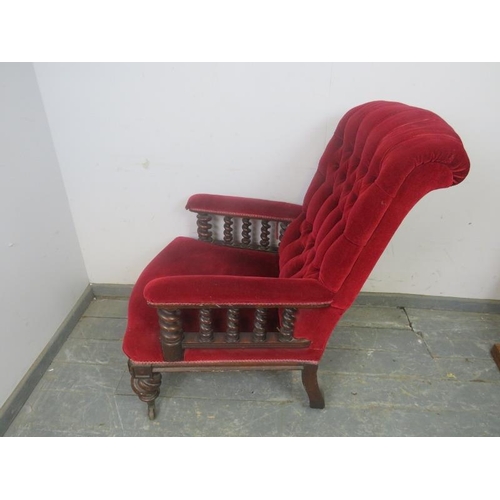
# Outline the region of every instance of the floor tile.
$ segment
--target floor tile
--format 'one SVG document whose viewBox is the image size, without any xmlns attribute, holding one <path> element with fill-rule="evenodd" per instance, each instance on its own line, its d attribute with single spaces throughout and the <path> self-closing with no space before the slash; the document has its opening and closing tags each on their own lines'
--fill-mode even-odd
<svg viewBox="0 0 500 500">
<path fill-rule="evenodd" d="M 122 318 L 110 318 L 82 317 L 71 334 L 71 338 L 81 338 L 99 340 L 122 340 L 123 338 L 126 327 L 126 319 Z"/>
<path fill-rule="evenodd" d="M 299 372 L 244 371 L 236 372 L 163 373 L 160 397 L 171 397 L 251 401 L 292 401 L 296 399 L 297 395 L 301 395 L 303 390 Z M 130 377 L 129 373 L 123 373 L 115 393 L 121 395 L 134 395 L 130 383 Z"/>
<path fill-rule="evenodd" d="M 313 409 L 307 407 L 294 404 L 290 404 L 282 409 L 282 428 L 281 435 L 287 437 L 352 437 L 375 436 L 381 435 L 381 427 L 379 422 L 375 421 L 366 409 L 359 409 L 339 406 L 331 407 L 327 407 L 323 410 Z"/>
<path fill-rule="evenodd" d="M 474 383 L 487 382 L 500 383 L 500 371 L 492 359 L 456 358 L 435 358 L 435 363 L 438 373 L 441 378 L 445 378 L 453 380 L 469 381 Z"/>
<path fill-rule="evenodd" d="M 134 398 L 127 396 L 116 396 L 116 401 L 119 418 L 117 427 L 124 435 L 143 436 L 166 436 L 191 437 L 214 436 L 280 436 L 282 432 L 281 427 L 281 405 L 274 403 L 239 401 L 230 401 L 203 399 L 177 398 L 158 398 L 157 403 L 157 418 L 153 421 L 148 420 L 145 403 L 137 405 L 138 401 Z"/>
<path fill-rule="evenodd" d="M 500 420 L 497 414 L 477 411 L 430 410 L 426 409 L 394 409 L 377 407 L 356 409 L 345 407 L 334 407 L 319 411 L 312 409 L 293 406 L 283 413 L 283 436 L 364 437 L 393 437 L 404 436 L 427 437 L 441 437 L 496 436 L 500 435 Z"/>
<path fill-rule="evenodd" d="M 125 374 L 129 377 L 126 365 L 114 363 L 110 364 L 86 363 L 71 363 L 54 361 L 38 385 L 38 389 L 45 390 L 68 391 L 86 391 L 107 392 L 113 394 L 123 375 Z"/>
<path fill-rule="evenodd" d="M 407 308 L 406 310 L 412 326 L 415 331 L 421 332 L 430 337 L 442 338 L 443 335 L 452 340 L 458 339 L 467 340 L 471 339 L 495 342 L 500 342 L 500 315 L 493 314 L 471 313 L 452 311 L 423 310 Z"/>
<path fill-rule="evenodd" d="M 339 406 L 366 409 L 378 406 L 390 409 L 425 409 L 438 411 L 452 408 L 457 411 L 488 411 L 493 412 L 500 408 L 500 384 L 471 383 L 448 379 L 419 379 L 404 377 L 388 377 L 363 375 L 351 376 L 334 374 L 326 372 L 319 375 L 319 381 L 322 388 L 327 406 Z"/>
<path fill-rule="evenodd" d="M 410 329 L 408 319 L 405 312 L 402 308 L 398 308 L 363 306 L 353 306 L 348 309 L 339 322 L 337 327 L 363 327 L 367 326 L 371 328 Z"/>
<path fill-rule="evenodd" d="M 94 299 L 83 316 L 85 317 L 120 318 L 127 318 L 128 300 L 122 299 L 109 299 Z"/>
<path fill-rule="evenodd" d="M 127 359 L 121 349 L 121 342 L 115 341 L 105 341 L 89 339 L 69 338 L 63 346 L 54 361 L 78 363 L 92 363 L 97 364 L 120 363 L 126 367 Z"/>
<path fill-rule="evenodd" d="M 490 351 L 492 346 L 492 342 L 468 339 L 466 340 L 449 338 L 449 336 L 443 335 L 443 338 L 438 338 L 434 335 L 423 334 L 422 338 L 431 353 L 433 357 L 464 358 L 479 358 L 490 359 L 491 357 Z"/>
<path fill-rule="evenodd" d="M 16 422 L 9 429 L 7 435 L 38 435 L 42 432 L 52 433 L 49 435 L 73 433 L 80 435 L 106 435 L 114 432 L 117 413 L 114 397 L 109 393 L 98 391 L 75 392 L 69 391 L 43 391 L 38 392 L 37 397 L 30 401 L 30 409 L 19 416 L 18 422 Z"/>
<path fill-rule="evenodd" d="M 500 435 L 500 420 L 497 412 L 492 413 L 481 411 L 457 411 L 449 409 L 437 411 L 398 410 L 394 411 L 382 410 L 377 413 L 381 435 L 386 436 L 442 437 L 496 437 Z"/>
<path fill-rule="evenodd" d="M 362 327 L 337 327 L 334 331 L 328 343 L 327 348 L 350 349 L 374 350 L 391 351 L 425 352 L 427 349 L 421 337 L 409 329 L 389 329 Z"/>
<path fill-rule="evenodd" d="M 319 366 L 320 370 L 337 373 L 358 374 L 386 375 L 397 376 L 426 377 L 435 377 L 440 374 L 439 370 L 431 356 L 424 352 L 417 353 L 404 351 L 351 350 L 347 349 L 327 349 L 324 354 Z"/>
</svg>

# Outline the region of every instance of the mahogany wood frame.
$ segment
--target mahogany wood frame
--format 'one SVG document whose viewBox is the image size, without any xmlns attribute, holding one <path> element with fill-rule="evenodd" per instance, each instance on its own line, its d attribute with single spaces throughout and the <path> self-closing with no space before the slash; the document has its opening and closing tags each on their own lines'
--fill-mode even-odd
<svg viewBox="0 0 500 500">
<path fill-rule="evenodd" d="M 183 361 L 184 348 L 225 348 L 241 349 L 254 348 L 304 348 L 310 346 L 310 340 L 293 338 L 295 318 L 298 306 L 283 307 L 282 327 L 276 332 L 267 331 L 266 326 L 267 308 L 247 306 L 255 309 L 254 328 L 252 332 L 240 332 L 238 328 L 239 311 L 243 306 L 225 306 L 227 313 L 227 332 L 214 332 L 211 320 L 211 309 L 220 309 L 219 304 L 212 307 L 190 305 L 189 309 L 198 309 L 200 317 L 200 331 L 184 333 L 182 326 L 180 308 L 157 307 L 160 332 L 160 341 L 165 362 L 150 364 L 128 362 L 132 388 L 139 398 L 148 405 L 148 416 L 152 421 L 156 415 L 155 402 L 160 393 L 162 374 L 172 372 L 203 372 L 265 370 L 279 371 L 284 370 L 302 370 L 302 383 L 309 399 L 309 407 L 320 409 L 325 408 L 325 401 L 317 379 L 318 364 L 282 361 L 259 363 L 240 362 L 228 363 L 191 363 Z M 197 212 L 197 231 L 199 240 L 215 244 L 247 248 L 267 252 L 277 252 L 279 244 L 290 221 L 277 221 L 241 216 L 241 237 L 238 242 L 234 229 L 235 216 Z M 219 241 L 213 236 L 213 217 L 223 216 L 223 238 Z M 255 242 L 252 227 L 259 227 L 260 224 L 259 240 Z M 274 225 L 274 232 L 270 231 Z"/>
</svg>

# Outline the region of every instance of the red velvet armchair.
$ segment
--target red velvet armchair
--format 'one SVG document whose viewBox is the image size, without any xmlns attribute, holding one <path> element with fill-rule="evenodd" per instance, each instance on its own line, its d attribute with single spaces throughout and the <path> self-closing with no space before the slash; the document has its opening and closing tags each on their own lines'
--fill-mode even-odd
<svg viewBox="0 0 500 500">
<path fill-rule="evenodd" d="M 469 174 L 469 160 L 460 139 L 450 126 L 432 112 L 395 102 L 377 101 L 361 105 L 349 111 L 341 120 L 320 161 L 302 205 L 256 199 L 200 194 L 190 197 L 185 208 L 197 214 L 199 240 L 177 237 L 148 264 L 135 285 L 129 302 L 128 321 L 122 349 L 128 357 L 132 388 L 142 401 L 147 402 L 149 418 L 153 419 L 163 373 L 177 371 L 244 370 L 258 369 L 302 370 L 302 380 L 312 408 L 324 408 L 324 400 L 317 381 L 317 369 L 328 340 L 340 318 L 353 302 L 392 236 L 406 215 L 419 199 L 432 190 L 458 184 Z"/>
</svg>

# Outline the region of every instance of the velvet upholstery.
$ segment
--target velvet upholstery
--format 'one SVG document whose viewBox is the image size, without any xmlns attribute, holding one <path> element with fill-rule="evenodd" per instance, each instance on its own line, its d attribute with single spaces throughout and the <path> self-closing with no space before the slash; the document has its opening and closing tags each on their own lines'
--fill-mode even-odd
<svg viewBox="0 0 500 500">
<path fill-rule="evenodd" d="M 148 305 L 144 295 L 144 289 L 149 283 L 158 278 L 168 276 L 204 275 L 277 277 L 279 272 L 277 254 L 220 246 L 184 237 L 179 237 L 175 239 L 154 258 L 142 273 L 133 289 L 129 302 L 127 328 L 124 339 L 123 348 L 129 358 L 137 362 L 159 362 L 163 359 L 158 337 L 158 317 L 156 309 Z M 183 310 L 184 331 L 196 331 L 199 327 L 197 315 L 192 310 Z M 224 329 L 222 314 L 214 318 L 216 328 Z M 249 328 L 250 318 L 243 318 L 245 327 Z M 276 318 L 270 317 L 271 324 L 276 324 Z"/>
<path fill-rule="evenodd" d="M 312 308 L 330 305 L 333 299 L 333 293 L 317 280 L 307 279 L 284 279 L 268 277 L 244 276 L 196 275 L 172 276 L 157 278 L 149 282 L 144 289 L 144 297 L 149 306 L 175 308 L 216 306 L 227 307 L 235 306 L 242 307 L 305 307 Z"/>
<path fill-rule="evenodd" d="M 312 340 L 307 349 L 186 349 L 182 363 L 208 363 L 302 361 L 309 363 L 319 362 L 335 325 L 356 297 L 392 236 L 411 208 L 428 192 L 460 183 L 468 175 L 469 161 L 460 139 L 450 126 L 433 112 L 394 102 L 376 101 L 353 108 L 341 120 L 323 155 L 301 206 L 270 201 L 211 195 L 195 195 L 188 200 L 187 208 L 193 211 L 264 218 L 271 220 L 292 220 L 282 239 L 278 254 L 230 247 L 184 238 L 175 239 L 147 266 L 135 286 L 130 300 L 128 324 L 124 340 L 124 352 L 135 363 L 162 363 L 156 308 L 150 305 L 181 304 L 185 331 L 198 328 L 197 317 L 188 307 L 213 303 L 256 304 L 267 303 L 279 306 L 296 301 L 312 304 L 317 300 L 328 307 L 300 308 L 295 322 L 295 337 Z M 217 328 L 224 328 L 224 316 L 215 314 L 214 322 Z M 280 319 L 278 313 L 270 318 L 271 328 L 278 328 Z M 251 328 L 251 317 L 248 313 L 242 320 L 245 327 Z"/>
</svg>

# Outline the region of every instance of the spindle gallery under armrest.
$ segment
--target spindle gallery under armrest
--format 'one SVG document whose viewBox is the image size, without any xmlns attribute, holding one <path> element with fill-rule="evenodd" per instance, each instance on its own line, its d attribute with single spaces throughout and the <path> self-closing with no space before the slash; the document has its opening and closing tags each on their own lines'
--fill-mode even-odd
<svg viewBox="0 0 500 500">
<path fill-rule="evenodd" d="M 248 217 L 241 217 L 199 212 L 197 215 L 197 228 L 198 240 L 228 246 L 262 251 L 277 252 L 280 243 L 290 222 L 272 219 L 264 219 Z M 218 237 L 214 228 L 221 224 L 220 218 L 223 218 L 223 231 L 222 236 Z"/>
<path fill-rule="evenodd" d="M 187 209 L 197 214 L 197 231 L 199 240 L 228 246 L 272 252 L 277 252 L 279 245 L 284 233 L 290 222 L 300 214 L 302 206 L 283 202 L 249 198 L 203 194 L 197 194 L 190 197 L 186 205 Z M 218 237 L 215 230 L 216 226 L 222 223 L 217 220 L 223 218 L 223 233 Z"/>
<path fill-rule="evenodd" d="M 267 324 L 268 308 L 255 308 L 253 332 L 240 332 L 239 325 L 240 310 L 235 307 L 224 307 L 227 311 L 227 327 L 226 332 L 214 332 L 211 310 L 215 309 L 220 310 L 220 306 L 212 306 L 199 308 L 199 332 L 184 332 L 181 317 L 180 309 L 172 309 L 158 308 L 158 315 L 160 330 L 160 339 L 163 355 L 165 361 L 181 361 L 184 356 L 184 349 L 190 348 L 217 349 L 242 349 L 305 348 L 309 347 L 311 343 L 309 339 L 298 339 L 294 337 L 294 330 L 297 308 L 293 307 L 288 307 L 283 310 L 281 326 L 277 331 L 267 331 Z"/>
</svg>

